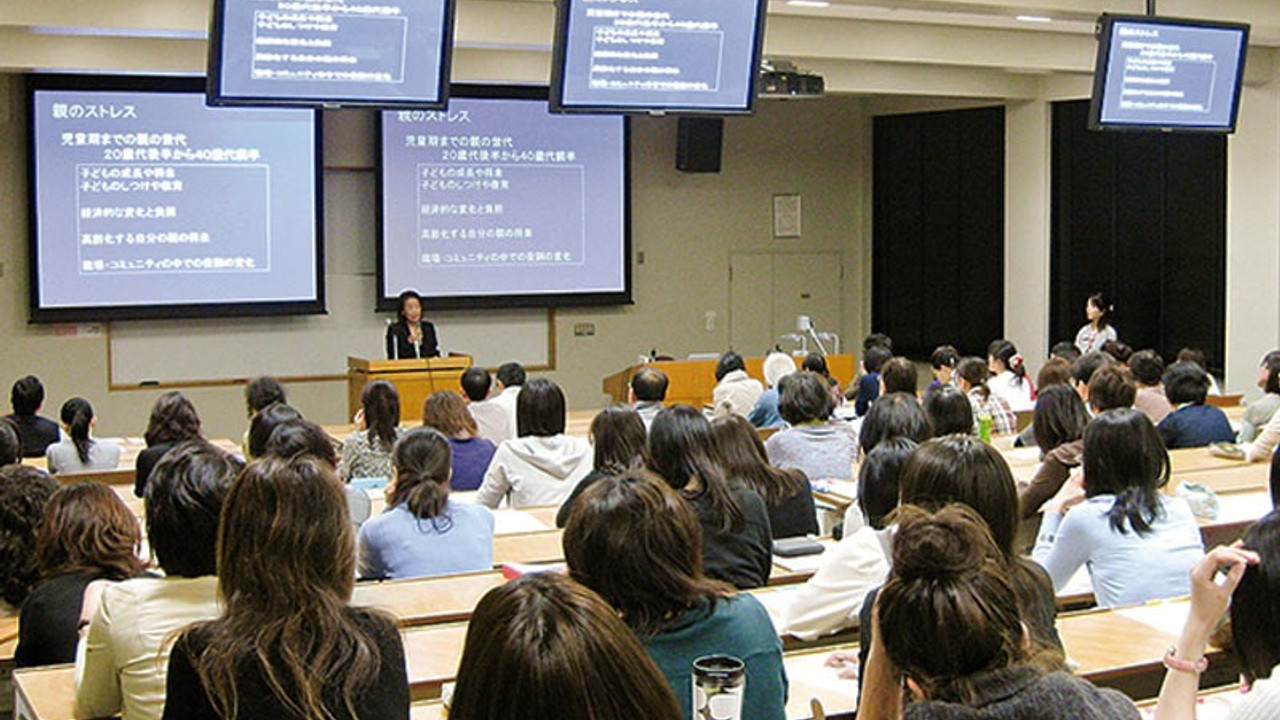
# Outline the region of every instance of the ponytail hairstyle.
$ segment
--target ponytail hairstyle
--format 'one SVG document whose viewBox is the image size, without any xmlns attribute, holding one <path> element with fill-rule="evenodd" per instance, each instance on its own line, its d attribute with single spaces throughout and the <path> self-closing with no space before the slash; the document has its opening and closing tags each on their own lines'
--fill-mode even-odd
<svg viewBox="0 0 1280 720">
<path fill-rule="evenodd" d="M 878 595 L 878 627 L 888 657 L 917 685 L 926 699 L 969 705 L 976 703 L 979 692 L 973 678 L 981 673 L 1008 667 L 1028 659 L 1017 594 L 1001 560 L 1001 554 L 981 517 L 967 506 L 952 503 L 933 513 L 914 506 L 905 506 L 894 516 L 898 526 L 892 549 L 892 574 Z"/>
<path fill-rule="evenodd" d="M 956 375 L 970 385 L 971 389 L 977 389 L 984 400 L 990 396 L 990 390 L 987 385 L 987 381 L 990 376 L 990 371 L 985 361 L 976 357 L 967 357 L 962 359 L 956 369 Z"/>
<path fill-rule="evenodd" d="M 397 428 L 400 418 L 400 402 L 398 393 L 394 385 L 384 380 L 376 380 L 367 384 L 362 392 L 361 399 L 369 441 L 376 448 L 388 451 L 394 446 L 397 436 Z"/>
<path fill-rule="evenodd" d="M 420 427 L 409 431 L 395 444 L 392 457 L 395 474 L 395 485 L 387 500 L 392 505 L 403 503 L 414 516 L 423 520 L 429 519 L 437 531 L 446 531 L 451 525 L 451 519 L 444 515 L 452 469 L 451 451 L 447 438 L 438 430 L 428 427 Z"/>
<path fill-rule="evenodd" d="M 89 434 L 94 415 L 92 407 L 88 401 L 81 397 L 73 397 L 63 404 L 60 415 L 62 421 L 67 427 L 81 463 L 88 463 L 90 452 L 94 443 Z"/>
<path fill-rule="evenodd" d="M 1021 385 L 1025 382 L 1026 370 L 1024 358 L 1019 354 L 1015 345 L 1007 339 L 997 339 L 988 346 L 988 356 L 1000 361 L 1015 377 L 1015 384 Z"/>
<path fill-rule="evenodd" d="M 1107 516 L 1114 531 L 1125 534 L 1131 529 L 1139 536 L 1150 534 L 1154 521 L 1164 513 L 1160 498 L 1160 489 L 1168 483 L 1170 472 L 1170 460 L 1164 444 L 1153 424 L 1140 411 L 1130 408 L 1116 408 L 1101 413 L 1088 423 L 1084 433 L 1084 468 L 1086 497 L 1092 497 L 1103 494 L 1115 495 L 1115 501 Z"/>
<path fill-rule="evenodd" d="M 1097 321 L 1098 329 L 1109 327 L 1114 308 L 1103 293 L 1099 292 L 1091 295 L 1087 299 L 1087 303 L 1101 311 L 1101 315 Z"/>
</svg>

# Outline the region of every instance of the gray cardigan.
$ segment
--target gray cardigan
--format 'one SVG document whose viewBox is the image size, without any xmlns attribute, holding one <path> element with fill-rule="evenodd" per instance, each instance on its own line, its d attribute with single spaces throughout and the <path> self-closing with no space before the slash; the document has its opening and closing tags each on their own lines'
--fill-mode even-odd
<svg viewBox="0 0 1280 720">
<path fill-rule="evenodd" d="M 1118 690 L 1097 688 L 1087 681 L 1064 672 L 1045 673 L 1027 664 L 981 673 L 973 678 L 974 697 L 970 703 L 962 704 L 923 699 L 907 706 L 903 715 L 904 720 L 1138 720 L 1141 716 L 1132 701 Z"/>
</svg>

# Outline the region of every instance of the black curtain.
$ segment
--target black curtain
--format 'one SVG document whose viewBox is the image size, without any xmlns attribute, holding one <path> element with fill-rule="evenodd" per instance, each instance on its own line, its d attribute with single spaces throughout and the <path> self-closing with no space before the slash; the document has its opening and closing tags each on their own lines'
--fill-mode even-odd
<svg viewBox="0 0 1280 720">
<path fill-rule="evenodd" d="M 1003 334 L 1004 270 L 1005 119 L 1003 107 L 879 117 L 874 120 L 872 329 L 892 336 L 897 354 L 927 356 L 939 344 L 953 344 L 964 353 L 984 356 L 987 343 Z"/>
<path fill-rule="evenodd" d="M 1221 376 L 1225 347 L 1226 138 L 1219 135 L 1088 131 L 1088 101 L 1054 103 L 1052 139 L 1050 343 L 1072 339 L 1085 320 L 1084 303 L 1093 292 L 1104 292 L 1116 307 L 1114 323 L 1123 342 L 1136 350 L 1154 347 L 1170 363 L 1180 348 L 1191 345 L 1205 351 L 1211 371 Z"/>
</svg>

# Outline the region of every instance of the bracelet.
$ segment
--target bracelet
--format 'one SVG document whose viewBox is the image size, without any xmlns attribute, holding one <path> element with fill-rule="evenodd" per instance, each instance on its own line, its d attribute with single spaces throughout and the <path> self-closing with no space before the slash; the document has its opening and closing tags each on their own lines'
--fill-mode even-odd
<svg viewBox="0 0 1280 720">
<path fill-rule="evenodd" d="M 1164 656 L 1163 661 L 1166 668 L 1181 672 L 1199 675 L 1205 672 L 1209 665 L 1208 658 L 1203 656 L 1194 661 L 1182 659 L 1176 657 L 1176 646 L 1171 645 Z"/>
</svg>

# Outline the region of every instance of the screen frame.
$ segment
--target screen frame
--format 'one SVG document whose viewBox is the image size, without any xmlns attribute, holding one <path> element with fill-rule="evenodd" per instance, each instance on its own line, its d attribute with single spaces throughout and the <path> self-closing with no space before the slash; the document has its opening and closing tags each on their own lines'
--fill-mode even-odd
<svg viewBox="0 0 1280 720">
<path fill-rule="evenodd" d="M 324 108 L 328 109 L 359 108 L 444 109 L 448 104 L 452 65 L 453 37 L 457 4 L 456 0 L 444 0 L 437 86 L 439 97 L 436 101 L 369 97 L 369 99 L 337 99 L 318 97 L 296 97 L 235 95 L 222 92 L 225 10 L 228 3 L 237 0 L 214 0 L 210 24 L 205 94 L 207 103 L 216 106 L 271 106 Z"/>
<path fill-rule="evenodd" d="M 173 93 L 189 94 L 203 97 L 204 78 L 200 76 L 134 76 L 66 74 L 31 74 L 26 77 L 25 97 L 28 128 L 27 151 L 29 324 L 137 320 L 215 318 L 326 314 L 323 185 L 324 178 L 322 124 L 319 110 L 312 110 L 313 135 L 315 259 L 315 299 L 261 302 L 232 302 L 83 306 L 51 308 L 40 308 L 38 194 L 37 178 L 36 93 L 42 91 Z"/>
<path fill-rule="evenodd" d="M 556 0 L 556 13 L 552 54 L 549 106 L 550 112 L 568 114 L 681 115 L 752 115 L 755 107 L 767 13 L 767 0 L 752 0 L 756 7 L 756 18 L 751 56 L 751 70 L 748 78 L 746 102 L 744 106 L 654 106 L 591 104 L 564 104 L 563 97 L 566 73 L 568 34 L 574 0 Z"/>
<path fill-rule="evenodd" d="M 632 283 L 631 162 L 630 118 L 622 115 L 622 156 L 623 206 L 622 210 L 623 240 L 623 290 L 618 292 L 556 293 L 482 295 L 422 296 L 423 310 L 438 310 L 565 307 L 627 305 L 634 304 Z M 380 115 L 377 122 L 375 173 L 377 199 L 376 228 L 376 272 L 375 311 L 395 312 L 399 297 L 384 295 L 385 277 L 385 197 L 383 157 L 384 142 L 382 120 Z M 450 93 L 453 98 L 511 100 L 547 103 L 549 88 L 542 85 L 478 84 L 453 84 Z"/>
<path fill-rule="evenodd" d="M 1134 15 L 1105 13 L 1098 17 L 1096 31 L 1097 44 L 1088 123 L 1089 130 L 1122 132 L 1133 131 L 1148 131 L 1229 134 L 1235 133 L 1249 46 L 1250 24 L 1146 15 Z M 1107 82 L 1114 28 L 1117 22 L 1165 26 L 1177 26 L 1238 31 L 1244 33 L 1238 60 L 1238 69 L 1232 91 L 1230 121 L 1226 126 L 1206 125 L 1114 122 L 1102 120 L 1103 96 Z"/>
</svg>

